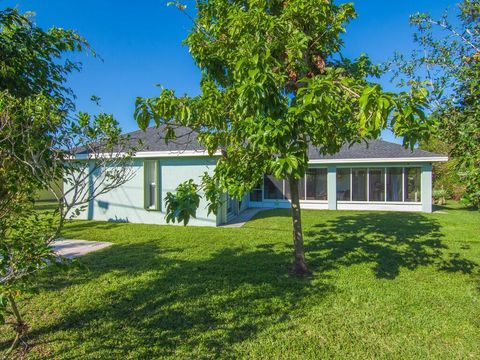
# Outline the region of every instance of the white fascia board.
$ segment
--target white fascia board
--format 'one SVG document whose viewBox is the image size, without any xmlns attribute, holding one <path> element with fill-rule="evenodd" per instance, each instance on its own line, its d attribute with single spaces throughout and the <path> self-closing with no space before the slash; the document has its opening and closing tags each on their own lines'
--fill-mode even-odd
<svg viewBox="0 0 480 360">
<path fill-rule="evenodd" d="M 210 156 L 207 151 L 185 150 L 187 151 L 145 151 L 136 153 L 131 157 L 136 158 L 159 158 L 182 157 L 201 157 Z M 77 160 L 81 160 L 94 159 L 98 157 L 110 157 L 114 158 L 128 155 L 125 153 L 117 153 L 112 156 L 111 154 L 99 154 L 96 156 L 86 154 L 78 155 L 74 158 Z M 222 155 L 220 152 L 216 152 L 211 156 L 213 157 Z"/>
<path fill-rule="evenodd" d="M 417 162 L 421 163 L 430 162 L 443 162 L 448 161 L 448 157 L 442 157 L 421 157 L 413 158 L 415 157 L 403 158 L 377 158 L 343 159 L 317 159 L 309 160 L 309 164 L 344 164 L 367 163 L 408 163 Z"/>
<path fill-rule="evenodd" d="M 187 157 L 210 156 L 207 151 L 195 150 L 186 150 L 184 151 L 152 151 L 138 152 L 133 156 L 136 158 L 147 158 L 154 157 L 152 158 L 161 157 Z M 220 156 L 222 152 L 218 151 L 211 156 Z"/>
<path fill-rule="evenodd" d="M 421 163 L 430 162 L 443 162 L 448 161 L 448 157 L 444 156 L 439 157 L 420 157 L 416 158 L 412 157 L 404 158 L 371 158 L 349 159 L 317 159 L 309 160 L 309 164 L 340 164 L 363 163 L 406 163 L 417 162 Z M 148 151 L 138 152 L 133 155 L 133 158 L 156 158 L 179 157 L 201 157 L 210 156 L 207 151 L 197 150 L 186 150 L 184 151 Z M 97 157 L 86 154 L 76 156 L 77 160 L 95 159 L 93 158 Z M 220 156 L 222 152 L 218 151 L 211 156 L 213 157 Z M 113 157 L 122 156 L 127 155 L 123 153 L 118 153 Z M 109 157 L 109 154 L 100 154 L 99 157 Z"/>
</svg>

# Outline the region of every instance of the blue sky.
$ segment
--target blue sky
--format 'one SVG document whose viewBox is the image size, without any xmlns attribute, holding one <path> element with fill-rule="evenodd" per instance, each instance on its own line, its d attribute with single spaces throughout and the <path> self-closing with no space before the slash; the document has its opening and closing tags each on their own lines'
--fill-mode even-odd
<svg viewBox="0 0 480 360">
<path fill-rule="evenodd" d="M 139 129 L 133 118 L 134 101 L 137 96 L 152 96 L 158 93 L 157 84 L 174 89 L 180 94 L 185 93 L 193 95 L 198 93 L 199 72 L 191 60 L 186 47 L 180 43 L 188 33 L 190 22 L 177 9 L 166 6 L 167 0 L 108 1 L 94 0 L 48 0 L 12 1 L 2 1 L 3 6 L 18 6 L 21 11 L 34 11 L 36 24 L 44 28 L 54 26 L 75 29 L 85 37 L 104 61 L 83 54 L 74 58 L 83 62 L 83 71 L 70 77 L 69 83 L 77 95 L 77 106 L 79 110 L 97 112 L 98 108 L 89 99 L 94 94 L 101 98 L 101 110 L 115 115 L 125 132 Z M 359 16 L 346 29 L 344 54 L 354 58 L 364 51 L 376 62 L 386 61 L 396 51 L 408 53 L 412 48 L 412 29 L 408 23 L 409 15 L 418 11 L 440 15 L 444 9 L 454 7 L 457 1 L 447 0 L 360 0 L 354 1 Z M 387 77 L 381 81 L 385 88 L 392 89 Z M 388 140 L 394 140 L 391 134 L 384 133 L 383 137 Z M 187 6 L 193 7 L 194 2 L 186 0 Z"/>
</svg>

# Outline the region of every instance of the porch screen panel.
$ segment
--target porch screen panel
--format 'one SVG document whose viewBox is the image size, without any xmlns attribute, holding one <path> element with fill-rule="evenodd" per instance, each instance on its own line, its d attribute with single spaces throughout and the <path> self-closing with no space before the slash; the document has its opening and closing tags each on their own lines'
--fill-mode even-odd
<svg viewBox="0 0 480 360">
<path fill-rule="evenodd" d="M 402 181 L 403 175 L 403 168 L 387 168 L 387 201 L 394 202 L 403 202 L 403 179 Z"/>
<path fill-rule="evenodd" d="M 367 201 L 367 168 L 352 168 L 352 201 Z"/>
<path fill-rule="evenodd" d="M 348 168 L 337 168 L 336 178 L 337 182 L 336 186 L 337 188 L 337 200 L 342 201 L 350 201 L 350 191 L 351 193 L 350 184 L 350 169 Z"/>
<path fill-rule="evenodd" d="M 411 167 L 409 168 L 405 168 L 405 177 L 404 181 L 405 191 L 405 202 L 421 202 L 421 169 L 417 167 Z"/>
<path fill-rule="evenodd" d="M 283 192 L 283 180 L 279 179 L 277 179 L 274 177 L 270 175 L 269 175 L 264 176 L 264 195 L 265 199 L 272 200 L 282 200 L 284 199 Z"/>
<path fill-rule="evenodd" d="M 260 183 L 261 184 L 257 184 L 254 189 L 250 192 L 250 201 L 253 202 L 262 202 L 263 198 L 263 193 L 262 184 Z"/>
<path fill-rule="evenodd" d="M 369 201 L 385 201 L 385 168 L 369 168 Z"/>
<path fill-rule="evenodd" d="M 327 200 L 327 169 L 308 169 L 306 175 L 306 200 Z"/>
<path fill-rule="evenodd" d="M 291 200 L 291 197 L 290 184 L 288 180 L 284 180 L 284 198 Z"/>
<path fill-rule="evenodd" d="M 304 177 L 299 180 L 299 196 L 300 200 L 305 200 L 305 181 L 306 181 L 305 177 Z"/>
</svg>

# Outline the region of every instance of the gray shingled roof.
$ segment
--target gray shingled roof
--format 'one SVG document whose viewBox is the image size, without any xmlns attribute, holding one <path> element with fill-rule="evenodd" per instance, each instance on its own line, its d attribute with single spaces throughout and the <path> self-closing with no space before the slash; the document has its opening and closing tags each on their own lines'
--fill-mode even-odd
<svg viewBox="0 0 480 360">
<path fill-rule="evenodd" d="M 384 159 L 399 158 L 437 157 L 442 155 L 418 149 L 411 150 L 405 148 L 401 145 L 381 140 L 369 140 L 368 143 L 356 143 L 350 146 L 347 144 L 342 147 L 339 152 L 333 155 L 321 155 L 316 147 L 311 146 L 309 150 L 309 158 L 313 160 L 348 159 L 373 159 L 380 158 Z M 194 151 L 202 151 L 203 147 L 198 142 L 196 138 L 197 134 L 186 128 L 176 128 L 177 139 L 166 144 L 164 140 L 163 127 L 157 128 L 152 127 L 145 131 L 139 130 L 129 134 L 132 142 L 143 141 L 144 145 L 143 151 L 183 151 L 187 150 Z"/>
<path fill-rule="evenodd" d="M 164 126 L 160 126 L 159 128 L 151 127 L 145 130 L 147 131 L 139 130 L 125 135 L 130 136 L 130 141 L 132 145 L 137 144 L 140 139 L 143 143 L 143 147 L 141 151 L 178 151 L 195 150 L 202 151 L 205 149 L 197 142 L 197 133 L 185 127 L 179 127 L 175 129 L 175 131 L 177 138 L 168 142 L 168 144 L 165 143 Z"/>
<path fill-rule="evenodd" d="M 322 159 L 326 160 L 333 159 L 372 159 L 411 158 L 438 157 L 442 155 L 418 149 L 407 149 L 401 145 L 381 140 L 368 140 L 368 142 L 356 143 L 352 145 L 344 144 L 338 153 L 331 155 L 321 155 L 317 149 L 313 147 L 310 147 L 309 152 L 309 159 Z"/>
<path fill-rule="evenodd" d="M 195 150 L 202 151 L 205 149 L 197 142 L 197 133 L 193 132 L 189 129 L 184 127 L 179 127 L 175 130 L 177 137 L 177 139 L 169 141 L 168 145 L 165 143 L 164 126 L 158 127 L 160 128 L 150 127 L 146 131 L 140 130 L 122 135 L 125 137 L 129 136 L 129 142 L 122 145 L 125 147 L 133 147 L 141 151 L 178 151 Z M 80 147 L 76 149 L 76 154 L 79 155 L 87 154 L 89 150 L 85 147 Z M 113 148 L 116 151 L 121 151 L 118 146 Z"/>
</svg>

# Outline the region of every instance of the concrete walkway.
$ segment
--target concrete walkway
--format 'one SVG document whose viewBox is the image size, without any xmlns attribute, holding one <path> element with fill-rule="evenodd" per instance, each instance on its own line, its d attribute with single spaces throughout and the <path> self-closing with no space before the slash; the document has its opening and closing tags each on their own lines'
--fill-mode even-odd
<svg viewBox="0 0 480 360">
<path fill-rule="evenodd" d="M 52 246 L 56 254 L 70 259 L 73 258 L 83 256 L 87 254 L 113 245 L 112 243 L 107 242 L 87 241 L 83 240 L 63 239 L 53 241 Z"/>
<path fill-rule="evenodd" d="M 269 210 L 269 208 L 248 208 L 242 212 L 237 216 L 224 225 L 220 225 L 223 227 L 232 228 L 238 228 L 243 226 L 246 222 L 250 220 L 258 213 L 262 211 Z"/>
</svg>

